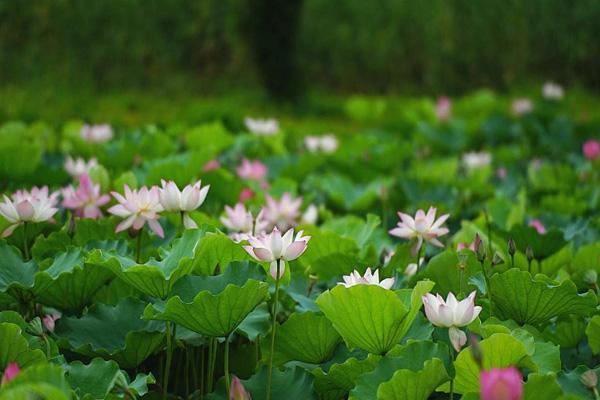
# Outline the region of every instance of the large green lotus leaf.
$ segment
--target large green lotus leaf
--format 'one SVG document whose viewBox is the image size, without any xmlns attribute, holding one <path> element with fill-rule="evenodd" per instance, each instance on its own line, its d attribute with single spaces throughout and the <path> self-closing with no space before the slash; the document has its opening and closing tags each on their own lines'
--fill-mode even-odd
<svg viewBox="0 0 600 400">
<path fill-rule="evenodd" d="M 10 362 L 16 362 L 21 368 L 41 362 L 45 361 L 46 357 L 40 349 L 31 349 L 28 340 L 22 334 L 22 330 L 18 325 L 3 321 L 0 325 L 0 370 L 4 370 Z"/>
<path fill-rule="evenodd" d="M 365 210 L 375 201 L 379 198 L 380 188 L 385 185 L 390 185 L 387 179 L 382 179 L 371 181 L 368 185 L 356 183 L 343 175 L 335 174 L 328 174 L 315 178 L 315 184 L 320 190 L 324 191 L 328 198 L 336 205 L 346 210 Z"/>
<path fill-rule="evenodd" d="M 238 327 L 237 331 L 247 337 L 251 341 L 255 341 L 258 336 L 265 336 L 269 331 L 271 327 L 270 320 L 270 314 L 266 303 L 258 306 L 246 317 Z"/>
<path fill-rule="evenodd" d="M 527 381 L 524 386 L 524 400 L 553 399 L 559 399 L 563 394 L 563 392 L 557 381 L 556 374 L 552 373 L 544 374 L 536 373 L 532 373 L 527 376 Z"/>
<path fill-rule="evenodd" d="M 412 371 L 413 374 L 425 369 L 427 361 L 434 359 L 439 361 L 443 374 L 435 368 L 430 366 L 427 370 L 426 375 L 431 373 L 431 377 L 443 377 L 431 391 L 448 379 L 448 371 L 452 369 L 449 350 L 445 344 L 438 343 L 434 343 L 430 341 L 414 341 L 394 351 L 394 355 L 387 355 L 381 359 L 373 370 L 357 378 L 355 387 L 350 394 L 350 399 L 357 400 L 373 400 L 381 398 L 378 392 L 381 384 L 389 381 L 393 379 L 395 371 L 402 370 Z M 417 375 L 403 374 L 397 378 L 398 382 L 391 385 L 386 391 L 394 390 L 397 385 L 405 381 L 406 377 L 411 376 L 417 380 Z M 423 390 L 429 390 L 429 387 L 424 387 Z"/>
<path fill-rule="evenodd" d="M 418 371 L 413 371 L 409 369 L 401 369 L 395 372 L 390 380 L 381 384 L 377 392 L 377 399 L 386 400 L 426 400 L 437 387 L 450 379 L 442 361 L 439 359 L 435 358 L 425 362 L 422 370 Z"/>
<path fill-rule="evenodd" d="M 99 250 L 95 250 L 90 253 L 87 260 L 89 264 L 100 266 L 108 269 L 133 287 L 148 295 L 159 298 L 166 298 L 175 282 L 192 271 L 195 253 L 200 239 L 205 235 L 206 231 L 202 229 L 196 230 L 187 230 L 181 238 L 174 241 L 170 249 L 162 252 L 161 260 L 151 259 L 143 264 L 137 264 L 134 260 L 114 252 Z"/>
<path fill-rule="evenodd" d="M 72 400 L 71 390 L 65 378 L 63 368 L 57 365 L 47 364 L 39 364 L 22 370 L 15 378 L 4 385 L 0 391 L 0 400 L 7 400 L 40 399 L 51 400 Z"/>
<path fill-rule="evenodd" d="M 196 250 L 193 265 L 193 269 L 195 273 L 203 275 L 212 275 L 218 266 L 223 269 L 231 262 L 248 260 L 251 258 L 247 252 L 243 250 L 242 246 L 232 241 L 228 236 L 221 233 L 216 233 L 208 232 L 201 239 Z"/>
<path fill-rule="evenodd" d="M 508 334 L 502 333 L 497 333 L 483 340 L 479 343 L 483 354 L 483 367 L 487 370 L 493 368 L 503 368 L 524 365 L 531 366 L 530 360 L 526 346 L 518 339 Z M 456 377 L 454 383 L 454 389 L 456 393 L 460 393 L 479 392 L 479 381 L 480 369 L 472 356 L 470 348 L 464 348 L 458 355 L 454 364 L 456 372 Z M 443 385 L 443 390 L 449 392 L 449 385 Z"/>
<path fill-rule="evenodd" d="M 34 274 L 39 269 L 34 261 L 24 262 L 17 250 L 9 245 L 4 241 L 0 241 L 0 292 L 7 292 L 11 295 L 21 291 L 31 289 L 34 284 Z"/>
<path fill-rule="evenodd" d="M 109 270 L 84 263 L 84 253 L 80 248 L 71 248 L 65 252 L 56 255 L 52 263 L 48 268 L 38 272 L 35 276 L 34 294 L 40 303 L 65 310 L 78 311 L 88 304 L 94 295 L 113 275 Z"/>
<path fill-rule="evenodd" d="M 416 316 L 421 304 L 421 297 L 433 287 L 434 282 L 423 281 L 418 283 L 413 290 L 390 291 L 375 285 L 358 285 L 348 288 L 340 285 L 321 294 L 317 300 L 319 307 L 340 334 L 350 348 L 358 347 L 376 354 L 384 354 L 397 344 L 410 327 Z"/>
<path fill-rule="evenodd" d="M 593 400 L 596 398 L 591 390 L 590 390 L 581 383 L 581 376 L 590 369 L 586 366 L 580 365 L 573 370 L 568 372 L 564 371 L 560 371 L 558 374 L 558 383 L 565 394 L 575 395 L 577 399 L 588 399 Z M 600 367 L 597 367 L 590 370 L 595 373 L 598 380 L 600 381 Z"/>
<path fill-rule="evenodd" d="M 353 239 L 357 244 L 359 248 L 362 248 L 370 242 L 377 227 L 381 224 L 381 219 L 376 215 L 368 213 L 366 221 L 354 215 L 349 215 L 337 218 L 335 218 L 325 222 L 320 229 L 332 231 L 344 237 Z"/>
<path fill-rule="evenodd" d="M 279 363 L 284 363 L 292 360 L 315 364 L 320 364 L 331 358 L 336 346 L 340 340 L 340 336 L 326 317 L 312 312 L 299 313 L 292 314 L 284 324 L 277 330 L 277 338 L 275 351 Z"/>
<path fill-rule="evenodd" d="M 564 348 L 576 348 L 586 333 L 586 322 L 577 316 L 570 315 L 559 319 L 555 323 L 544 330 L 545 337 Z M 600 328 L 600 324 L 597 328 Z"/>
<path fill-rule="evenodd" d="M 124 368 L 132 368 L 137 366 L 162 345 L 164 325 L 156 322 L 142 320 L 141 317 L 146 303 L 134 298 L 124 298 L 116 306 L 112 306 L 98 303 L 92 306 L 81 318 L 64 316 L 56 322 L 55 334 L 60 338 L 59 344 L 63 347 L 70 347 L 74 351 L 91 357 L 98 356 L 115 360 Z"/>
<path fill-rule="evenodd" d="M 525 253 L 527 247 L 531 246 L 534 255 L 536 259 L 543 259 L 553 254 L 558 251 L 567 244 L 561 231 L 557 229 L 549 229 L 545 234 L 539 234 L 533 227 L 520 225 L 516 225 L 509 231 L 511 232 L 507 235 L 513 238 L 517 247 L 521 252 Z"/>
<path fill-rule="evenodd" d="M 589 345 L 592 350 L 593 354 L 596 354 L 600 353 L 600 315 L 595 315 L 590 321 L 585 331 L 587 336 Z"/>
<path fill-rule="evenodd" d="M 435 282 L 436 284 L 436 291 L 445 297 L 449 292 L 458 293 L 462 290 L 463 293 L 468 293 L 473 289 L 468 286 L 469 279 L 482 271 L 481 265 L 477 260 L 475 254 L 471 251 L 467 250 L 461 251 L 461 256 L 464 255 L 465 259 L 462 265 L 463 269 L 462 276 L 462 286 L 459 270 L 460 261 L 458 253 L 447 250 L 433 257 L 428 263 L 423 276 Z"/>
<path fill-rule="evenodd" d="M 353 239 L 343 237 L 334 232 L 315 230 L 317 229 L 307 231 L 312 237 L 310 244 L 304 254 L 299 258 L 299 262 L 307 269 L 318 275 L 322 280 L 328 280 L 342 274 L 348 274 L 356 268 L 360 266 L 359 249 L 356 243 Z"/>
<path fill-rule="evenodd" d="M 250 278 L 243 286 L 227 285 L 219 294 L 214 294 L 207 290 L 200 291 L 191 301 L 187 302 L 179 296 L 171 297 L 164 305 L 148 306 L 144 314 L 145 318 L 174 322 L 202 335 L 214 337 L 224 337 L 232 333 L 257 306 L 268 298 L 268 284 Z"/>
<path fill-rule="evenodd" d="M 272 373 L 271 398 L 274 399 L 299 400 L 316 400 L 313 385 L 314 378 L 303 369 L 296 367 L 297 368 L 281 370 L 275 368 Z M 242 383 L 251 395 L 253 399 L 266 399 L 267 373 L 267 366 L 265 366 L 258 373 Z"/>
<path fill-rule="evenodd" d="M 365 359 L 358 359 L 353 357 L 346 359 L 345 362 L 332 364 L 326 372 L 320 368 L 315 369 L 310 372 L 316 377 L 314 386 L 321 399 L 338 400 L 345 397 L 351 389 L 353 389 L 359 376 L 374 369 L 381 357 L 373 354 L 369 354 Z"/>
<path fill-rule="evenodd" d="M 511 319 L 521 324 L 540 325 L 546 323 L 552 318 L 572 314 L 585 316 L 593 311 L 597 303 L 597 298 L 592 291 L 581 295 L 577 293 L 577 288 L 571 281 L 566 280 L 559 285 L 552 285 L 541 279 L 541 274 L 534 278 L 527 272 L 514 268 L 502 273 L 493 275 L 490 280 L 491 291 L 494 308 L 494 314 L 503 319 Z"/>
</svg>

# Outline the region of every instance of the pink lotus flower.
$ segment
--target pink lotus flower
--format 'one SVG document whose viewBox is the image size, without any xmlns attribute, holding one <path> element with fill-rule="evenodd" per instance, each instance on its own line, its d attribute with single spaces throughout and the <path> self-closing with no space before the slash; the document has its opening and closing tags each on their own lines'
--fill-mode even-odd
<svg viewBox="0 0 600 400">
<path fill-rule="evenodd" d="M 279 125 L 277 120 L 273 119 L 256 119 L 247 117 L 243 120 L 248 130 L 256 135 L 263 136 L 273 136 L 279 132 Z"/>
<path fill-rule="evenodd" d="M 536 231 L 540 234 L 544 234 L 546 233 L 546 229 L 544 225 L 541 221 L 537 219 L 534 219 L 529 222 L 529 226 L 530 226 L 536 229 Z"/>
<path fill-rule="evenodd" d="M 597 159 L 600 154 L 600 142 L 597 140 L 591 139 L 586 141 L 583 145 L 582 150 L 583 154 L 588 160 L 592 161 L 596 159 Z"/>
<path fill-rule="evenodd" d="M 54 332 L 55 326 L 55 321 L 59 319 L 61 317 L 49 314 L 47 315 L 46 315 L 42 318 L 42 322 L 46 329 L 50 332 Z"/>
<path fill-rule="evenodd" d="M 2 237 L 6 237 L 12 234 L 17 227 L 27 222 L 32 222 L 36 223 L 49 221 L 58 210 L 55 206 L 57 198 L 59 194 L 57 191 L 49 196 L 48 187 L 45 186 L 41 188 L 35 187 L 30 190 L 32 191 L 20 190 L 14 193 L 10 198 L 4 194 L 4 201 L 0 203 L 0 213 L 11 225 L 2 232 Z"/>
<path fill-rule="evenodd" d="M 563 87 L 553 82 L 548 82 L 543 85 L 542 92 L 543 97 L 548 100 L 561 100 L 564 96 L 564 92 Z"/>
<path fill-rule="evenodd" d="M 182 213 L 184 226 L 187 229 L 194 229 L 198 227 L 195 221 L 190 217 L 189 213 L 195 210 L 202 205 L 206 198 L 210 185 L 201 186 L 201 180 L 192 185 L 187 185 L 181 192 L 174 181 L 169 181 L 161 180 L 162 188 L 158 189 L 158 194 L 160 203 L 165 212 L 177 212 Z"/>
<path fill-rule="evenodd" d="M 435 113 L 438 121 L 445 122 L 450 118 L 451 114 L 452 103 L 449 97 L 444 96 L 440 96 L 437 101 Z"/>
<path fill-rule="evenodd" d="M 270 196 L 266 195 L 266 207 L 264 208 L 265 214 L 264 213 L 265 219 L 269 222 L 271 227 L 276 227 L 283 231 L 297 225 L 297 220 L 300 215 L 300 209 L 302 202 L 302 198 L 293 198 L 289 193 L 285 192 L 279 200 L 276 200 Z"/>
<path fill-rule="evenodd" d="M 251 161 L 245 158 L 242 160 L 242 164 L 237 167 L 237 173 L 240 178 L 250 180 L 262 181 L 266 177 L 267 173 L 267 168 L 265 164 L 258 160 Z"/>
<path fill-rule="evenodd" d="M 225 216 L 221 216 L 220 220 L 230 233 L 229 235 L 234 242 L 238 243 L 244 240 L 248 240 L 249 236 L 258 236 L 265 233 L 268 223 L 264 220 L 262 210 L 257 215 L 256 219 L 254 219 L 251 212 L 247 210 L 243 203 L 237 203 L 234 208 L 225 205 Z"/>
<path fill-rule="evenodd" d="M 481 306 L 475 306 L 474 303 L 476 293 L 474 290 L 468 297 L 459 302 L 451 291 L 447 297 L 446 301 L 438 294 L 435 296 L 429 293 L 422 297 L 426 316 L 431 323 L 436 326 L 449 328 L 449 336 L 452 344 L 457 352 L 466 344 L 466 334 L 458 328 L 468 325 L 476 319 L 482 310 Z"/>
<path fill-rule="evenodd" d="M 521 400 L 523 397 L 523 386 L 522 377 L 519 371 L 513 367 L 508 368 L 498 369 L 492 369 L 488 371 L 481 371 L 480 376 L 481 400 Z"/>
<path fill-rule="evenodd" d="M 106 124 L 94 125 L 86 125 L 88 124 L 82 126 L 80 133 L 81 138 L 90 143 L 94 143 L 96 144 L 103 143 L 112 139 L 113 135 L 113 131 L 110 125 Z"/>
<path fill-rule="evenodd" d="M 133 227 L 134 231 L 142 229 L 146 222 L 152 231 L 162 238 L 164 237 L 164 232 L 158 220 L 160 216 L 159 213 L 163 211 L 163 207 L 160 203 L 158 187 L 154 186 L 149 189 L 145 186 L 138 190 L 131 190 L 128 185 L 124 185 L 125 197 L 116 192 L 110 192 L 113 196 L 120 204 L 111 207 L 107 212 L 125 219 L 116 228 L 116 232 L 120 232 Z"/>
<path fill-rule="evenodd" d="M 526 98 L 517 98 L 512 103 L 511 108 L 513 115 L 518 117 L 532 112 L 534 107 L 533 103 L 530 99 Z"/>
<path fill-rule="evenodd" d="M 202 170 L 205 172 L 208 172 L 214 170 L 215 170 L 221 167 L 221 165 L 219 161 L 215 159 L 209 161 L 203 166 Z"/>
<path fill-rule="evenodd" d="M 64 164 L 64 168 L 69 175 L 74 178 L 78 178 L 85 174 L 89 174 L 90 170 L 98 165 L 96 158 L 92 158 L 87 162 L 82 158 L 73 159 L 71 156 L 67 156 Z"/>
<path fill-rule="evenodd" d="M 445 214 L 441 216 L 436 220 L 436 215 L 437 209 L 431 206 L 427 213 L 420 209 L 417 212 L 414 219 L 410 215 L 400 212 L 398 214 L 401 220 L 395 228 L 389 231 L 391 235 L 407 239 L 417 238 L 417 249 L 420 249 L 423 240 L 430 242 L 434 245 L 440 247 L 444 246 L 437 238 L 446 234 L 450 231 L 441 225 L 449 218 L 449 214 Z"/>
<path fill-rule="evenodd" d="M 457 251 L 462 251 L 460 250 L 468 249 L 474 252 L 476 252 L 476 243 L 477 237 L 472 243 L 468 243 L 460 242 L 457 244 Z"/>
<path fill-rule="evenodd" d="M 392 276 L 392 278 L 383 279 L 380 283 L 379 276 L 379 272 L 377 269 L 373 274 L 369 267 L 365 272 L 364 276 L 361 276 L 359 272 L 355 270 L 349 275 L 344 275 L 343 278 L 344 282 L 339 282 L 338 285 L 342 285 L 348 288 L 357 285 L 376 285 L 388 290 L 393 286 L 395 280 Z"/>
<path fill-rule="evenodd" d="M 261 262 L 271 262 L 280 260 L 291 261 L 302 255 L 307 248 L 310 236 L 303 236 L 303 231 L 299 231 L 294 238 L 294 230 L 290 229 L 282 236 L 280 231 L 275 227 L 270 234 L 263 234 L 256 236 L 253 235 L 248 238 L 249 245 L 243 247 L 252 257 Z"/>
<path fill-rule="evenodd" d="M 101 217 L 102 213 L 100 207 L 106 204 L 110 201 L 110 196 L 106 194 L 100 194 L 100 184 L 93 184 L 90 178 L 87 174 L 83 174 L 79 179 L 79 187 L 75 190 L 71 185 L 62 190 L 63 196 L 62 206 L 66 208 L 75 210 L 75 215 L 81 218 L 87 218 L 96 219 Z"/>
<path fill-rule="evenodd" d="M 232 379 L 229 392 L 229 400 L 252 400 L 251 396 L 246 390 L 240 380 L 237 376 L 233 376 Z"/>
<path fill-rule="evenodd" d="M 20 369 L 17 363 L 13 362 L 10 362 L 6 367 L 3 374 L 0 384 L 0 387 L 4 385 L 15 378 L 20 372 Z"/>
<path fill-rule="evenodd" d="M 239 201 L 241 202 L 245 202 L 251 199 L 255 196 L 255 192 L 250 188 L 243 188 L 240 192 Z"/>
</svg>

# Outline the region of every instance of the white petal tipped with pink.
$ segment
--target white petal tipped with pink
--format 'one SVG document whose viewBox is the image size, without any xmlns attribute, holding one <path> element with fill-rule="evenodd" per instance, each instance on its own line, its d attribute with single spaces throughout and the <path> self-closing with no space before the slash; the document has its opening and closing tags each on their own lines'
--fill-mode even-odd
<svg viewBox="0 0 600 400">
<path fill-rule="evenodd" d="M 393 285 L 395 280 L 393 277 L 384 279 L 381 282 L 379 279 L 379 271 L 377 270 L 372 274 L 371 268 L 367 268 L 367 269 L 362 277 L 356 269 L 349 275 L 343 276 L 344 282 L 339 282 L 338 285 L 342 285 L 346 287 L 351 287 L 357 285 L 377 285 L 385 289 L 390 289 Z"/>
</svg>

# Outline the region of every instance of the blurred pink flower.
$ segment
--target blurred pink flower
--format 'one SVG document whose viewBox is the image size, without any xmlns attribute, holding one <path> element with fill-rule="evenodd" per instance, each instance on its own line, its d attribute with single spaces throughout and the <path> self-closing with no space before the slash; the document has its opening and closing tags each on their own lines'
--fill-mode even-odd
<svg viewBox="0 0 600 400">
<path fill-rule="evenodd" d="M 521 373 L 514 367 L 508 368 L 497 368 L 486 371 L 481 371 L 480 376 L 481 400 L 521 400 L 523 397 L 523 385 Z"/>
<path fill-rule="evenodd" d="M 376 285 L 388 290 L 393 286 L 395 279 L 393 277 L 384 279 L 380 281 L 379 278 L 379 272 L 377 269 L 373 274 L 370 268 L 367 269 L 362 277 L 359 272 L 355 270 L 349 275 L 343 275 L 343 282 L 339 282 L 338 285 L 342 285 L 348 288 L 357 285 Z"/>
<path fill-rule="evenodd" d="M 452 104 L 451 99 L 445 96 L 440 96 L 437 101 L 435 113 L 438 121 L 444 122 L 448 120 L 451 116 L 451 112 Z"/>
<path fill-rule="evenodd" d="M 26 222 L 33 222 L 37 223 L 51 220 L 51 219 L 58 210 L 56 207 L 56 201 L 59 194 L 58 191 L 49 195 L 48 186 L 40 187 L 33 187 L 31 191 L 21 190 L 14 193 L 10 198 L 4 194 L 4 201 L 0 203 L 0 215 L 6 219 L 10 224 L 2 233 L 2 237 L 6 237 L 12 234 L 17 227 Z"/>
<path fill-rule="evenodd" d="M 597 159 L 600 154 L 600 142 L 597 140 L 591 139 L 586 141 L 583 145 L 582 150 L 583 154 L 587 159 L 592 161 L 596 159 Z"/>
<path fill-rule="evenodd" d="M 511 108 L 513 115 L 518 116 L 516 117 L 521 116 L 529 113 L 533 111 L 533 103 L 530 99 L 526 98 L 517 98 L 519 99 L 515 99 L 512 103 Z"/>
<path fill-rule="evenodd" d="M 243 188 L 240 192 L 239 201 L 244 202 L 251 199 L 255 196 L 255 192 L 250 188 Z"/>
<path fill-rule="evenodd" d="M 419 249 L 423 241 L 431 242 L 434 246 L 443 247 L 443 244 L 437 238 L 446 234 L 450 231 L 445 227 L 441 227 L 448 218 L 450 214 L 445 214 L 441 216 L 436 220 L 436 215 L 437 209 L 434 207 L 430 207 L 427 214 L 419 208 L 414 218 L 406 213 L 398 212 L 400 219 L 396 228 L 389 231 L 391 235 L 406 239 L 417 238 L 417 244 L 416 248 Z"/>
<path fill-rule="evenodd" d="M 20 373 L 20 369 L 17 363 L 13 362 L 10 362 L 6 367 L 3 373 L 2 378 L 0 384 L 1 387 L 13 379 Z"/>
<path fill-rule="evenodd" d="M 506 168 L 502 167 L 500 167 L 496 169 L 496 175 L 498 178 L 503 180 L 504 179 L 507 177 L 507 172 Z"/>
<path fill-rule="evenodd" d="M 286 191 L 279 200 L 277 200 L 267 194 L 266 199 L 266 205 L 264 209 L 265 213 L 264 212 L 265 219 L 269 222 L 271 227 L 276 227 L 280 230 L 283 231 L 295 226 L 300 215 L 300 208 L 302 204 L 302 197 L 294 198 Z"/>
<path fill-rule="evenodd" d="M 544 234 L 546 233 L 546 229 L 543 223 L 538 219 L 533 219 L 529 222 L 529 226 L 530 226 L 536 229 L 536 231 L 540 234 Z"/>
<path fill-rule="evenodd" d="M 98 165 L 96 158 L 92 158 L 87 162 L 82 158 L 73 159 L 71 156 L 67 156 L 64 164 L 64 168 L 69 175 L 74 178 L 78 178 L 84 174 L 89 174 L 90 170 Z"/>
<path fill-rule="evenodd" d="M 160 203 L 158 187 L 154 186 L 149 189 L 145 186 L 137 190 L 131 190 L 128 185 L 124 185 L 125 197 L 116 192 L 110 192 L 113 196 L 120 204 L 114 206 L 108 209 L 108 212 L 125 219 L 116 228 L 116 232 L 120 232 L 131 227 L 135 230 L 141 230 L 147 221 L 151 230 L 156 233 L 159 237 L 164 238 L 164 232 L 158 220 L 160 216 L 159 213 L 163 211 L 163 207 Z"/>
<path fill-rule="evenodd" d="M 220 168 L 220 162 L 216 159 L 212 159 L 205 164 L 202 169 L 204 172 L 208 172 Z"/>
<path fill-rule="evenodd" d="M 86 124 L 81 127 L 80 134 L 81 138 L 88 142 L 97 144 L 106 142 L 113 138 L 113 131 L 110 125 L 106 124 L 92 125 L 88 125 Z"/>
<path fill-rule="evenodd" d="M 229 400 L 252 400 L 251 396 L 246 390 L 238 377 L 234 375 L 232 378 L 231 384 L 229 392 Z"/>
<path fill-rule="evenodd" d="M 96 219 L 101 217 L 102 213 L 100 207 L 106 204 L 110 201 L 110 196 L 107 194 L 100 194 L 100 184 L 93 184 L 93 183 L 88 175 L 84 173 L 79 179 L 79 186 L 76 190 L 70 185 L 62 190 L 63 198 L 62 206 L 66 208 L 75 210 L 75 215 L 81 218 L 85 218 Z"/>
<path fill-rule="evenodd" d="M 268 171 L 266 165 L 261 162 L 262 161 L 256 160 L 252 161 L 244 158 L 241 163 L 237 168 L 237 173 L 240 178 L 250 180 L 262 181 L 266 176 Z"/>
</svg>

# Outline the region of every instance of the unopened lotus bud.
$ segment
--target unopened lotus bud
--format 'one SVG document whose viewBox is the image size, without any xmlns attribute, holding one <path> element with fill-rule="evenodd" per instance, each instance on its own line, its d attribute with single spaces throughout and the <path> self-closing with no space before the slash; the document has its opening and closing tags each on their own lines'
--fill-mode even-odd
<svg viewBox="0 0 600 400">
<path fill-rule="evenodd" d="M 598 276 L 597 272 L 594 270 L 588 270 L 584 273 L 583 277 L 583 281 L 587 284 L 591 286 L 593 286 L 597 284 L 597 280 Z"/>
<path fill-rule="evenodd" d="M 516 252 L 516 245 L 515 241 L 511 238 L 509 238 L 508 241 L 508 251 L 509 255 L 514 256 L 514 255 Z"/>
<path fill-rule="evenodd" d="M 246 390 L 241 382 L 237 376 L 233 376 L 229 393 L 229 400 L 251 400 L 251 396 Z"/>
<path fill-rule="evenodd" d="M 532 248 L 529 244 L 526 249 L 526 256 L 528 261 L 531 262 L 534 258 L 534 253 Z"/>
<path fill-rule="evenodd" d="M 476 363 L 482 368 L 483 362 L 483 353 L 479 344 L 479 341 L 476 335 L 472 334 L 469 334 L 469 343 L 471 351 L 471 354 Z"/>
<path fill-rule="evenodd" d="M 495 252 L 492 261 L 492 266 L 495 266 L 504 263 L 504 261 L 498 252 Z"/>
<path fill-rule="evenodd" d="M 475 247 L 478 261 L 482 264 L 485 260 L 486 258 L 486 250 L 484 245 L 478 235 L 476 238 Z"/>
<path fill-rule="evenodd" d="M 587 371 L 581 375 L 580 380 L 583 385 L 587 388 L 589 389 L 593 389 L 597 387 L 598 382 L 598 378 L 596 374 L 593 370 L 589 370 Z"/>
</svg>

